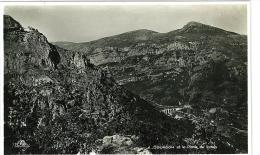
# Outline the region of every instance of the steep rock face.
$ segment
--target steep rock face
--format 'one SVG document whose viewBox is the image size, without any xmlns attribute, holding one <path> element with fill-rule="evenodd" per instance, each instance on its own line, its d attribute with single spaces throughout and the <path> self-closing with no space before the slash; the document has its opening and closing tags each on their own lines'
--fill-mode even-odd
<svg viewBox="0 0 260 155">
<path fill-rule="evenodd" d="M 4 16 L 4 20 L 5 18 L 4 23 L 4 31 L 13 31 L 15 30 L 20 31 L 18 30 L 23 31 L 23 29 L 19 22 L 15 21 L 11 16 L 5 15 Z"/>
<path fill-rule="evenodd" d="M 247 152 L 247 36 L 241 35 L 211 26 L 195 22 L 190 22 L 180 29 L 163 34 L 158 33 L 153 35 L 147 40 L 132 42 L 123 46 L 117 46 L 114 44 L 109 44 L 109 40 L 105 45 L 99 40 L 90 43 L 78 43 L 74 49 L 82 53 L 86 53 L 93 63 L 100 66 L 104 69 L 108 70 L 119 84 L 122 85 L 130 91 L 141 96 L 144 99 L 151 102 L 155 105 L 174 106 L 184 106 L 188 105 L 192 108 L 191 112 L 197 116 L 207 120 L 215 122 L 217 127 L 216 133 L 224 137 L 223 140 L 235 150 L 238 152 Z M 117 36 L 112 36 L 112 41 Z M 100 46 L 92 46 L 92 44 L 98 45 Z"/>
<path fill-rule="evenodd" d="M 9 16 L 5 16 L 4 20 L 9 20 L 4 36 L 5 68 L 4 80 L 5 136 L 5 153 L 79 153 L 87 153 L 93 150 L 97 149 L 96 144 L 97 140 L 107 136 L 119 134 L 138 136 L 135 146 L 144 147 L 167 144 L 178 145 L 183 142 L 183 137 L 190 137 L 193 130 L 193 126 L 188 120 L 184 121 L 178 121 L 165 116 L 149 103 L 128 91 L 114 81 L 110 74 L 91 64 L 84 54 L 55 47 L 47 41 L 45 37 L 35 29 L 27 31 L 20 27 L 14 29 L 7 27 L 10 25 L 21 25 Z M 26 143 L 27 149 L 15 146 L 20 142 Z M 172 153 L 185 152 L 185 150 L 171 150 Z"/>
<path fill-rule="evenodd" d="M 36 30 L 32 29 L 29 31 L 24 31 L 20 24 L 9 16 L 5 16 L 5 19 L 7 19 L 9 24 L 4 25 L 5 32 L 4 36 L 5 44 L 5 72 L 9 72 L 16 71 L 20 73 L 24 73 L 29 68 L 33 66 L 37 67 L 50 68 L 55 68 L 60 61 L 60 57 L 55 47 L 51 44 L 49 44 L 45 36 L 44 36 Z M 16 26 L 15 30 L 13 25 L 17 25 Z"/>
</svg>

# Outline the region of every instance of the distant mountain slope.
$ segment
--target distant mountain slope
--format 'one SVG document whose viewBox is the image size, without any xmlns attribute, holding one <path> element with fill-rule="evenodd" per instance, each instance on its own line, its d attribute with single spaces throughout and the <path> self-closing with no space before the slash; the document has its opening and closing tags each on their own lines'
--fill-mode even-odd
<svg viewBox="0 0 260 155">
<path fill-rule="evenodd" d="M 191 106 L 191 113 L 216 123 L 218 127 L 216 132 L 225 137 L 225 141 L 239 152 L 247 152 L 247 36 L 228 31 L 208 25 L 195 22 L 189 22 L 180 29 L 166 33 L 158 33 L 154 34 L 147 40 L 141 40 L 134 42 L 135 38 L 129 35 L 129 41 L 125 40 L 122 42 L 118 36 L 107 37 L 105 42 L 103 39 L 94 41 L 90 43 L 79 43 L 72 47 L 77 51 L 87 54 L 91 62 L 107 70 L 114 76 L 116 81 L 135 94 L 139 95 L 144 99 L 151 102 L 155 105 L 174 106 Z M 117 38 L 117 44 L 112 43 Z"/>
<path fill-rule="evenodd" d="M 38 30 L 31 28 L 31 31 L 25 31 L 18 22 L 9 16 L 4 15 L 4 59 L 5 63 L 4 86 L 4 115 L 5 125 L 4 142 L 6 154 L 29 153 L 87 153 L 96 148 L 99 142 L 102 137 L 120 134 L 121 135 L 131 135 L 135 140 L 134 147 L 152 147 L 155 145 L 164 145 L 168 144 L 175 145 L 185 144 L 183 137 L 191 137 L 194 127 L 189 120 L 180 121 L 173 119 L 163 114 L 148 102 L 133 94 L 125 89 L 114 81 L 110 74 L 91 64 L 84 54 L 58 48 L 48 42 L 46 38 Z M 29 148 L 25 149 L 15 145 L 22 142 L 28 144 Z M 113 152 L 113 146 L 108 148 L 103 148 L 104 152 L 109 153 Z M 171 150 L 170 153 L 187 152 L 184 150 Z"/>
<path fill-rule="evenodd" d="M 146 41 L 150 39 L 159 32 L 143 29 L 140 30 L 132 31 L 121 34 L 115 36 L 103 38 L 98 40 L 84 43 L 82 44 L 94 47 L 107 46 L 113 46 L 122 47 L 142 41 Z"/>
<path fill-rule="evenodd" d="M 109 37 L 102 38 L 97 40 L 83 43 L 74 43 L 74 44 L 70 42 L 53 42 L 53 44 L 61 47 L 67 49 L 74 50 L 78 50 L 85 47 L 91 46 L 96 48 L 102 46 L 110 46 L 123 47 L 128 45 L 137 43 L 141 41 L 146 41 L 151 39 L 155 35 L 159 33 L 154 31 L 143 29 L 140 30 L 132 31 Z"/>
</svg>

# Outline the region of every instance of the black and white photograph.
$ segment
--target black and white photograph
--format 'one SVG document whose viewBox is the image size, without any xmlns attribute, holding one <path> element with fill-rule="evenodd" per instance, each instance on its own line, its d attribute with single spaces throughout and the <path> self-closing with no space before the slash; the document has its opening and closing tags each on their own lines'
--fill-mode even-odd
<svg viewBox="0 0 260 155">
<path fill-rule="evenodd" d="M 92 3 L 38 3 L 17 5 L 9 4 L 4 6 L 3 15 L 3 45 L 4 79 L 3 83 L 4 149 L 4 154 L 185 154 L 248 154 L 250 148 L 249 143 L 250 129 L 249 122 L 250 118 L 248 96 L 248 56 L 249 50 L 248 3 L 244 2 L 236 3 L 232 2 L 228 3 L 173 3 Z"/>
</svg>

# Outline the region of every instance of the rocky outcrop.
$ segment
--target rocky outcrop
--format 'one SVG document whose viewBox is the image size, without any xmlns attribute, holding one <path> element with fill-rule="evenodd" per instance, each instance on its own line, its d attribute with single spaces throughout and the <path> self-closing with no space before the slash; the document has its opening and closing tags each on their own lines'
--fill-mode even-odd
<svg viewBox="0 0 260 155">
<path fill-rule="evenodd" d="M 133 135 L 128 136 L 120 135 L 115 135 L 111 136 L 106 136 L 98 142 L 96 143 L 100 143 L 97 148 L 97 153 L 106 154 L 151 154 L 151 152 L 146 148 L 137 147 L 136 143 L 138 139 L 138 137 Z"/>
</svg>

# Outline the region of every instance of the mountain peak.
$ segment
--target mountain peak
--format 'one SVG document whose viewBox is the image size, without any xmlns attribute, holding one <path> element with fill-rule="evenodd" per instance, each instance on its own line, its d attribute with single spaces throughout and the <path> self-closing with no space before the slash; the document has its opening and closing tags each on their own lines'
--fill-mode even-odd
<svg viewBox="0 0 260 155">
<path fill-rule="evenodd" d="M 181 28 L 182 31 L 187 32 L 199 32 L 207 30 L 208 32 L 208 30 L 212 31 L 210 30 L 215 30 L 219 28 L 217 28 L 209 25 L 203 24 L 195 21 L 191 21 L 189 22 Z"/>
<path fill-rule="evenodd" d="M 180 29 L 179 28 L 178 33 L 198 33 L 215 34 L 235 34 L 237 33 L 227 31 L 213 26 L 201 23 L 195 21 L 191 21 L 189 22 Z"/>
<path fill-rule="evenodd" d="M 195 21 L 191 21 L 189 22 L 184 26 L 197 26 L 206 25 Z"/>
<path fill-rule="evenodd" d="M 146 29 L 138 29 L 140 30 L 135 30 L 124 33 L 117 35 L 118 36 L 123 36 L 132 37 L 134 39 L 141 40 L 145 40 L 149 38 L 153 35 L 158 33 L 158 32 Z"/>
<path fill-rule="evenodd" d="M 137 29 L 139 30 L 135 30 L 127 32 L 125 33 L 158 33 L 158 32 L 146 29 Z"/>
<path fill-rule="evenodd" d="M 127 32 L 112 36 L 103 38 L 89 42 L 84 43 L 87 44 L 91 44 L 91 46 L 95 46 L 96 47 L 101 46 L 105 46 L 114 47 L 112 46 L 120 47 L 124 47 L 129 45 L 132 44 L 136 43 L 140 41 L 146 41 L 150 39 L 155 35 L 159 33 L 158 32 L 146 29 L 138 29 L 140 30 L 135 30 Z"/>
</svg>

